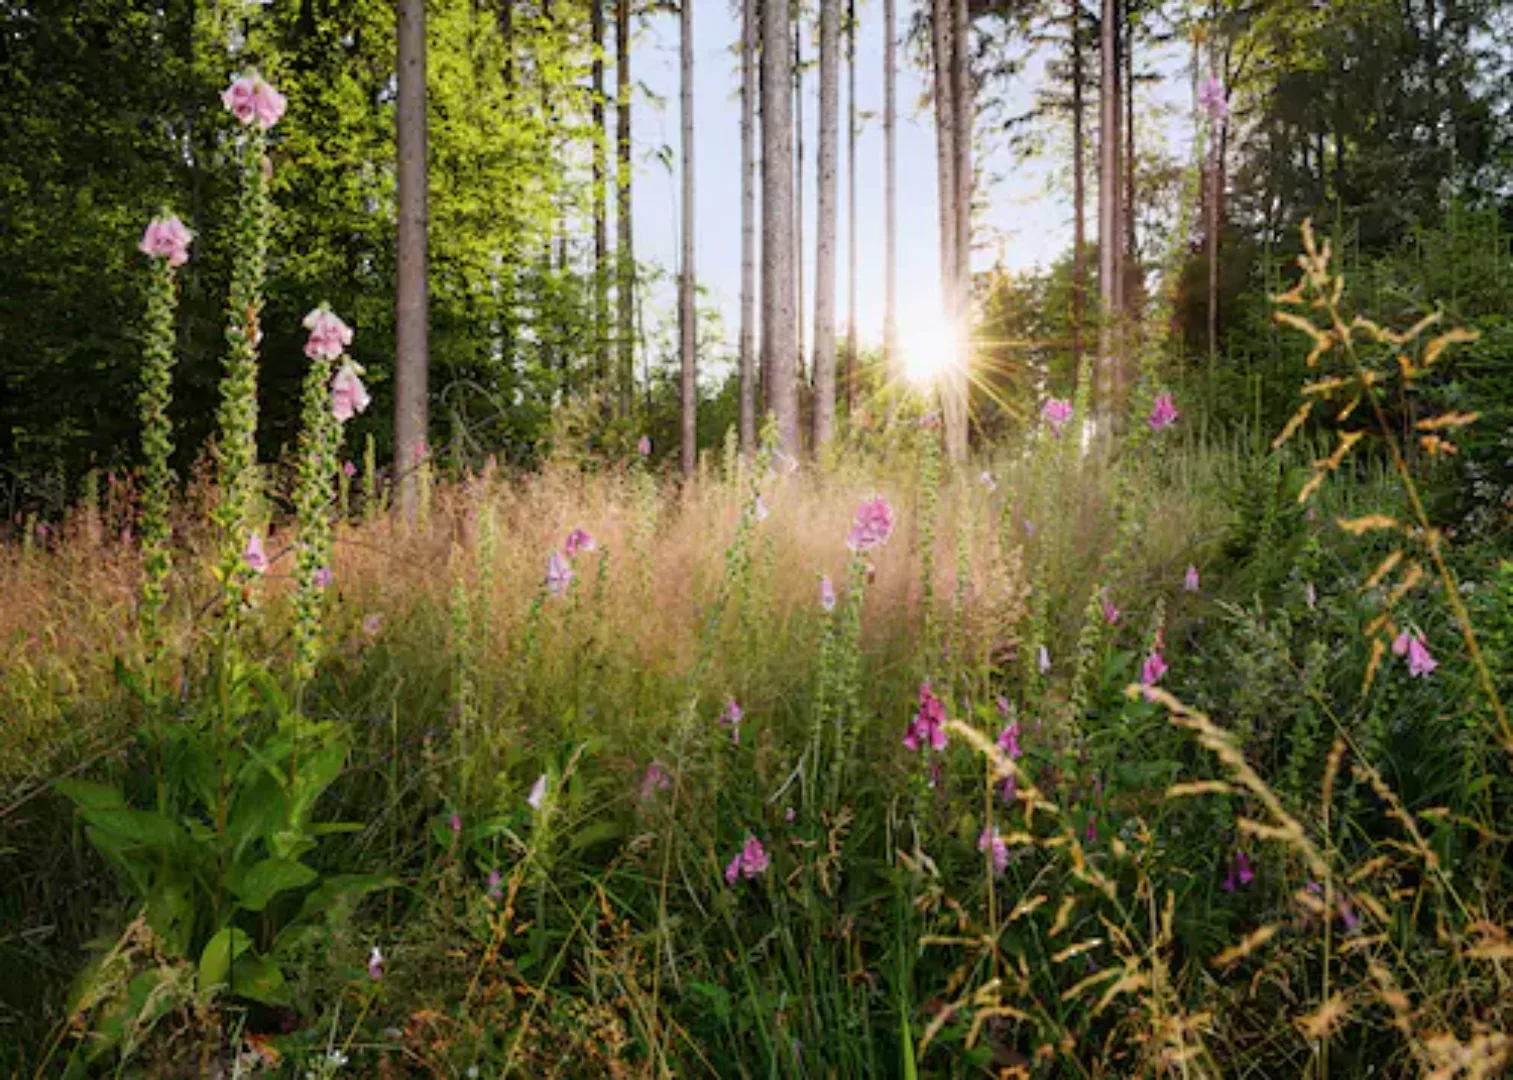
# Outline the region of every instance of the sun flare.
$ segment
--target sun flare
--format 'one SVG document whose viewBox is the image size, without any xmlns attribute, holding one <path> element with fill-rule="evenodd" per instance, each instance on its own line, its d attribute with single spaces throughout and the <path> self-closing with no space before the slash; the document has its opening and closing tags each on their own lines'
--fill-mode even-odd
<svg viewBox="0 0 1513 1080">
<path fill-rule="evenodd" d="M 956 325 L 938 316 L 908 325 L 902 329 L 899 342 L 903 374 L 910 383 L 921 388 L 933 385 L 956 364 L 959 334 Z"/>
</svg>

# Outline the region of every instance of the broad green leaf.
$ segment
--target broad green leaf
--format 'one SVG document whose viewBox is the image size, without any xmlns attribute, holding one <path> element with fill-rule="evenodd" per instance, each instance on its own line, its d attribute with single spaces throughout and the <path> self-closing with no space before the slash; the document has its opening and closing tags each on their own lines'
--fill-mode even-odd
<svg viewBox="0 0 1513 1080">
<path fill-rule="evenodd" d="M 290 860 L 275 858 L 270 858 L 253 865 L 233 888 L 242 907 L 250 911 L 261 912 L 273 897 L 282 892 L 305 887 L 315 881 L 319 876 L 317 872 L 305 864 Z"/>
<path fill-rule="evenodd" d="M 204 1002 L 218 988 L 228 983 L 234 961 L 253 946 L 250 937 L 242 930 L 232 925 L 221 929 L 207 944 L 201 954 L 198 969 L 198 995 Z"/>
<path fill-rule="evenodd" d="M 58 791 L 78 805 L 81 810 L 98 809 L 124 809 L 127 805 L 121 792 L 116 787 L 87 781 L 64 779 L 56 782 L 54 786 Z"/>
</svg>

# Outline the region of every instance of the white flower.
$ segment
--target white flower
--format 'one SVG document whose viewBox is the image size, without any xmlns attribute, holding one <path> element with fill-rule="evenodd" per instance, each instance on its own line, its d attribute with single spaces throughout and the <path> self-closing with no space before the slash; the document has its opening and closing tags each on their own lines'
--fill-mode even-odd
<svg viewBox="0 0 1513 1080">
<path fill-rule="evenodd" d="M 527 802 L 531 809 L 539 811 L 547 792 L 547 784 L 548 778 L 546 774 L 542 774 L 535 782 L 527 798 Z"/>
</svg>

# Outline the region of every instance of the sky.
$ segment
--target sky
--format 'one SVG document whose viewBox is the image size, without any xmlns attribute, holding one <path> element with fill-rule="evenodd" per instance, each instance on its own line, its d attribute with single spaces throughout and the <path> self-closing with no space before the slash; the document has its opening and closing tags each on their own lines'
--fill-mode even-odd
<svg viewBox="0 0 1513 1080">
<path fill-rule="evenodd" d="M 695 10 L 695 64 L 696 275 L 709 303 L 720 308 L 732 347 L 738 333 L 741 254 L 740 181 L 739 20 L 727 0 L 700 0 Z M 638 97 L 634 127 L 637 170 L 634 204 L 637 256 L 673 269 L 679 257 L 680 123 L 677 16 L 654 16 L 641 24 L 635 44 L 635 77 L 649 92 Z M 924 99 L 926 74 L 908 64 L 902 46 L 897 51 L 898 259 L 897 282 L 899 334 L 906 340 L 939 322 L 940 305 L 934 127 Z M 987 180 L 986 208 L 974 223 L 979 242 L 973 269 L 985 269 L 1000 260 L 1012 271 L 1047 265 L 1071 244 L 1071 197 L 1053 182 L 1058 163 L 1045 155 L 1025 161 L 1012 157 L 1001 139 L 985 138 L 980 124 L 978 135 L 988 151 L 978 167 Z M 884 241 L 883 40 L 881 6 L 873 0 L 859 4 L 857 99 L 862 118 L 858 143 L 858 332 L 864 344 L 882 340 L 884 290 Z M 806 347 L 812 342 L 818 82 L 817 65 L 806 73 L 804 97 L 804 312 Z M 847 198 L 845 67 L 843 56 L 838 189 L 840 204 L 837 252 L 838 334 L 847 323 Z M 1009 112 L 1026 112 L 1043 77 L 1043 65 L 1034 58 L 1009 91 Z M 1186 74 L 1142 93 L 1152 98 L 1186 102 Z M 818 49 L 810 27 L 805 40 L 805 60 L 814 60 Z M 897 5 L 900 35 L 913 5 L 904 0 Z M 672 284 L 668 283 L 656 306 L 670 308 Z M 672 150 L 665 166 L 656 153 L 664 145 Z"/>
</svg>

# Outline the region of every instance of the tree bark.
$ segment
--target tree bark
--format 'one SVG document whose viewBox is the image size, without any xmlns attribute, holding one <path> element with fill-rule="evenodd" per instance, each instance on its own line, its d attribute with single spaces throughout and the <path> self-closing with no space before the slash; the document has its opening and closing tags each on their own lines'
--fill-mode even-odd
<svg viewBox="0 0 1513 1080">
<path fill-rule="evenodd" d="M 740 385 L 739 428 L 741 449 L 747 454 L 754 453 L 756 445 L 755 323 L 755 188 L 754 169 L 756 28 L 755 7 L 758 0 L 741 0 L 742 11 L 741 156 L 742 226 L 742 252 L 739 357 Z"/>
<path fill-rule="evenodd" d="M 427 453 L 428 407 L 427 187 L 426 41 L 424 0 L 399 0 L 397 33 L 398 101 L 396 110 L 398 171 L 395 400 L 396 507 L 406 520 L 414 521 L 419 506 L 417 466 Z"/>
<path fill-rule="evenodd" d="M 618 325 L 617 329 L 619 402 L 621 417 L 628 417 L 634 408 L 634 355 L 636 335 L 634 294 L 635 278 L 632 209 L 632 88 L 630 58 L 630 0 L 616 0 L 617 158 L 617 289 Z"/>
<path fill-rule="evenodd" d="M 856 35 L 857 29 L 856 0 L 848 0 L 847 27 L 848 97 L 848 139 L 847 148 L 848 170 L 848 317 L 844 387 L 847 417 L 851 416 L 855 408 L 856 382 L 858 359 L 858 286 L 857 279 L 858 257 L 857 230 L 857 164 L 858 112 L 856 96 Z"/>
<path fill-rule="evenodd" d="M 801 0 L 793 21 L 793 68 L 795 133 L 796 153 L 793 226 L 794 234 L 794 270 L 796 281 L 795 309 L 797 324 L 797 376 L 802 383 L 805 374 L 802 369 L 806 351 L 806 343 L 804 241 L 804 166 L 805 154 L 804 131 L 804 79 L 802 45 L 803 8 Z"/>
<path fill-rule="evenodd" d="M 681 466 L 684 480 L 692 479 L 697 455 L 697 334 L 695 296 L 695 232 L 694 115 L 693 0 L 680 0 L 680 17 L 682 196 L 682 254 L 680 280 L 679 317 L 681 373 L 680 391 L 681 409 Z"/>
<path fill-rule="evenodd" d="M 948 455 L 955 463 L 965 462 L 968 453 L 970 413 L 970 377 L 972 350 L 971 215 L 974 172 L 972 161 L 974 90 L 971 71 L 969 0 L 954 0 L 952 63 L 955 165 L 954 182 L 956 281 L 954 289 L 957 354 L 949 385 L 952 399 L 947 405 L 945 431 Z"/>
<path fill-rule="evenodd" d="M 1072 299 L 1072 328 L 1074 379 L 1082 379 L 1083 336 L 1086 308 L 1086 236 L 1085 115 L 1081 0 L 1071 0 L 1071 45 L 1074 226 Z"/>
<path fill-rule="evenodd" d="M 896 376 L 897 352 L 896 237 L 897 183 L 895 39 L 896 35 L 896 0 L 883 0 L 884 14 L 884 206 L 885 256 L 883 370 L 885 380 L 891 380 Z"/>
<path fill-rule="evenodd" d="M 1124 196 L 1121 212 L 1123 235 L 1122 309 L 1125 314 L 1127 331 L 1133 333 L 1138 327 L 1138 317 L 1142 301 L 1142 275 L 1139 267 L 1135 211 L 1136 205 L 1135 109 L 1134 100 L 1133 27 L 1126 26 L 1126 37 L 1123 51 L 1124 75 L 1122 102 L 1124 113 L 1124 140 L 1121 154 L 1124 174 L 1123 188 Z"/>
<path fill-rule="evenodd" d="M 1116 0 L 1102 0 L 1100 17 L 1099 222 L 1099 255 L 1100 321 L 1098 374 L 1096 399 L 1100 433 L 1107 434 L 1112 424 L 1119 363 L 1114 328 L 1117 307 L 1115 287 L 1117 274 L 1119 178 L 1117 146 L 1120 126 L 1116 89 L 1118 80 L 1115 52 Z"/>
<path fill-rule="evenodd" d="M 821 0 L 819 59 L 820 67 L 819 142 L 817 154 L 817 179 L 818 183 L 814 329 L 812 434 L 814 454 L 820 455 L 833 436 L 836 392 L 836 252 L 838 187 L 837 180 L 839 91 L 840 0 Z"/>
<path fill-rule="evenodd" d="M 767 408 L 775 415 L 781 450 L 796 459 L 800 451 L 800 440 L 796 372 L 798 352 L 795 295 L 793 106 L 790 35 L 791 27 L 791 0 L 763 0 L 762 15 L 762 261 L 763 273 L 762 352 L 764 369 L 767 373 Z"/>
<path fill-rule="evenodd" d="M 593 346 L 595 391 L 605 393 L 610 385 L 608 366 L 608 293 L 607 188 L 607 147 L 608 137 L 604 90 L 604 47 L 605 41 L 604 0 L 589 0 L 591 17 L 592 57 L 591 77 L 592 165 L 592 187 L 594 232 L 593 270 L 594 332 Z"/>
<path fill-rule="evenodd" d="M 955 175 L 957 160 L 954 143 L 956 114 L 953 101 L 952 56 L 954 37 L 951 30 L 954 14 L 954 0 L 931 0 L 931 34 L 934 76 L 933 84 L 937 141 L 937 167 L 939 255 L 943 316 L 946 324 L 954 328 L 956 317 L 955 290 L 957 275 L 955 198 L 957 190 Z M 942 395 L 947 401 L 950 396 L 943 384 Z"/>
</svg>

